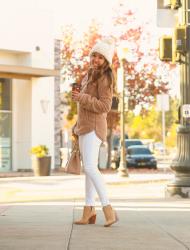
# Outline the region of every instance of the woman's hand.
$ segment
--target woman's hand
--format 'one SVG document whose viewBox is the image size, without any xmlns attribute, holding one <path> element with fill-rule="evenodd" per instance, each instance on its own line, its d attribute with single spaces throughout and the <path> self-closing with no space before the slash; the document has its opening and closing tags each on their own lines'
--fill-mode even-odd
<svg viewBox="0 0 190 250">
<path fill-rule="evenodd" d="M 76 102 L 80 101 L 79 100 L 80 93 L 76 91 L 72 91 L 72 100 Z"/>
</svg>

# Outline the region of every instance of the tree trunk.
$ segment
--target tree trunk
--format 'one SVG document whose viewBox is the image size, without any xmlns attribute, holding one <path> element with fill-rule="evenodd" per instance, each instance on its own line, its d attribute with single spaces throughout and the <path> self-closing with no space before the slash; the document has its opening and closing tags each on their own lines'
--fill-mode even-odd
<svg viewBox="0 0 190 250">
<path fill-rule="evenodd" d="M 110 129 L 108 129 L 107 141 L 108 145 L 108 155 L 107 168 L 110 168 L 111 166 L 111 150 L 112 136 L 112 128 Z"/>
</svg>

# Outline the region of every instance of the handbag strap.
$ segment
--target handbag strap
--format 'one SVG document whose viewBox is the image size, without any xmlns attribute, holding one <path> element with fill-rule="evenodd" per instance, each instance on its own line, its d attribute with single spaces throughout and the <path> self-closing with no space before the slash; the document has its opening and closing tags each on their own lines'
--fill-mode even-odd
<svg viewBox="0 0 190 250">
<path fill-rule="evenodd" d="M 73 147 L 72 152 L 78 152 L 79 150 L 79 145 L 78 140 L 76 140 Z"/>
</svg>

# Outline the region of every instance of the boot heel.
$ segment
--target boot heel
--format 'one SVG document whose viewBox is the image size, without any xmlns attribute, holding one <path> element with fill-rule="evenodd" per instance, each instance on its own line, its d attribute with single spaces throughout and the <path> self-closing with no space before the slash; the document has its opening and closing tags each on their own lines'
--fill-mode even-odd
<svg viewBox="0 0 190 250">
<path fill-rule="evenodd" d="M 95 224 L 96 220 L 96 214 L 94 215 L 89 218 L 89 224 Z"/>
<path fill-rule="evenodd" d="M 108 206 L 104 206 L 103 209 L 106 220 L 106 224 L 105 222 L 104 227 L 108 227 L 115 223 L 119 220 L 116 212 L 111 206 L 112 205 L 106 205 Z"/>
</svg>

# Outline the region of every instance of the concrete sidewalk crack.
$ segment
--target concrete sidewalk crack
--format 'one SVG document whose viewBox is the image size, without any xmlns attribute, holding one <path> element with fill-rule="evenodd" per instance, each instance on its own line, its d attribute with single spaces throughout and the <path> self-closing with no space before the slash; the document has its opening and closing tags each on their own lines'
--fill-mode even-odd
<svg viewBox="0 0 190 250">
<path fill-rule="evenodd" d="M 73 226 L 74 216 L 75 202 L 74 200 L 73 210 L 72 219 L 72 223 L 70 233 L 68 242 L 67 246 L 67 250 L 70 250 L 70 244 L 73 230 Z"/>
<path fill-rule="evenodd" d="M 176 241 L 182 245 L 188 250 L 190 250 L 190 248 L 184 243 L 176 237 L 171 233 L 166 230 L 159 224 L 153 221 L 149 218 L 146 216 L 144 216 L 146 219 L 154 225 L 156 225 L 158 227 L 164 232 L 171 238 Z"/>
<path fill-rule="evenodd" d="M 9 209 L 10 206 L 2 206 L 4 207 L 0 207 L 0 216 L 5 216 L 5 213 L 4 212 Z"/>
<path fill-rule="evenodd" d="M 190 250 L 190 249 L 187 245 L 177 238 L 172 234 L 167 231 L 163 229 L 162 230 L 166 233 L 172 238 L 182 245 L 188 250 Z M 161 227 L 160 226 L 160 228 L 161 228 Z"/>
</svg>

